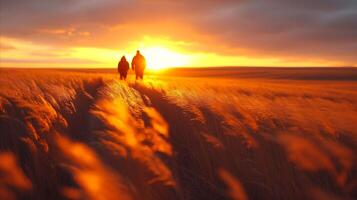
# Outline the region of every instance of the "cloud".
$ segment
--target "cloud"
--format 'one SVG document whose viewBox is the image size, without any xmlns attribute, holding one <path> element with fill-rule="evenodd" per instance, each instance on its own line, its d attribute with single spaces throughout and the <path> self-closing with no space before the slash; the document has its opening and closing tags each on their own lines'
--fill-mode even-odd
<svg viewBox="0 0 357 200">
<path fill-rule="evenodd" d="M 352 57 L 352 51 L 357 52 L 357 2 L 351 1 L 334 1 L 329 1 L 259 1 L 251 1 L 241 4 L 236 7 L 227 7 L 217 11 L 225 13 L 225 15 L 212 13 L 207 21 L 196 23 L 200 28 L 214 35 L 223 43 L 230 43 L 232 47 L 241 47 L 249 52 L 255 52 L 259 54 L 265 54 L 291 56 L 344 57 Z"/>
<path fill-rule="evenodd" d="M 15 50 L 16 48 L 10 45 L 6 44 L 0 43 L 0 50 L 3 51 Z"/>
<path fill-rule="evenodd" d="M 0 0 L 1 5 L 0 20 L 1 34 L 8 37 L 16 37 L 42 43 L 64 46 L 89 46 L 101 48 L 124 48 L 129 42 L 148 35 L 162 37 L 191 42 L 189 50 L 198 52 L 202 51 L 227 55 L 248 55 L 283 58 L 289 60 L 311 58 L 344 62 L 351 65 L 357 62 L 353 54 L 357 51 L 357 2 L 353 0 L 317 0 L 313 1 L 303 0 L 299 1 L 287 0 L 257 0 L 251 1 L 245 0 L 235 1 L 231 0 L 223 1 L 214 0 L 200 1 L 192 1 L 146 0 L 134 1 L 124 0 L 120 1 L 110 0 L 54 0 L 50 1 L 30 0 L 16 0 L 10 1 Z"/>
<path fill-rule="evenodd" d="M 61 63 L 80 64 L 97 64 L 101 62 L 89 60 L 83 59 L 67 58 L 69 59 L 64 58 L 60 59 L 61 58 L 56 59 L 50 58 L 52 59 L 10 59 L 4 58 L 6 59 L 1 59 L 1 62 L 6 63 L 29 63 L 27 64 L 34 63 L 42 63 L 46 64 L 47 63 Z"/>
</svg>

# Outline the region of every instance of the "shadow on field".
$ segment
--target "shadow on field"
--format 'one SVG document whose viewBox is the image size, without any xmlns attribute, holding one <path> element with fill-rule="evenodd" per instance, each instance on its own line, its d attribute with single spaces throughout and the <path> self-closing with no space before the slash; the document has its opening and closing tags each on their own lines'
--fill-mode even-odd
<svg viewBox="0 0 357 200">
<path fill-rule="evenodd" d="M 64 199 L 63 192 L 59 189 L 69 186 L 76 187 L 76 184 L 68 170 L 62 164 L 61 157 L 61 153 L 57 147 L 56 137 L 61 133 L 76 140 L 85 141 L 90 140 L 89 130 L 92 123 L 88 112 L 95 99 L 98 89 L 102 87 L 104 83 L 101 78 L 91 80 L 83 81 L 83 84 L 78 84 L 74 91 L 73 101 L 58 102 L 47 93 L 45 86 L 34 81 L 32 86 L 34 95 L 37 90 L 41 91 L 40 95 L 34 97 L 28 96 L 24 99 L 18 98 L 7 98 L 2 95 L 1 104 L 0 129 L 4 130 L 0 135 L 0 152 L 10 152 L 9 157 L 18 158 L 19 164 L 30 181 L 32 187 L 23 189 L 18 187 L 11 182 L 6 183 L 1 187 L 8 188 L 0 194 L 11 199 Z M 27 179 L 20 179 L 16 180 L 16 175 L 13 179 L 18 182 Z"/>
<path fill-rule="evenodd" d="M 320 199 L 329 195 L 344 196 L 352 190 L 346 191 L 339 185 L 334 176 L 327 172 L 312 170 L 305 171 L 298 167 L 286 156 L 284 145 L 280 141 L 281 131 L 288 130 L 293 126 L 278 119 L 269 119 L 269 121 L 257 121 L 257 126 L 254 128 L 245 121 L 243 113 L 235 113 L 235 118 L 243 122 L 240 130 L 234 130 L 217 114 L 203 106 L 199 108 L 204 118 L 199 120 L 190 108 L 183 108 L 169 101 L 164 92 L 138 84 L 133 84 L 132 87 L 140 92 L 144 98 L 150 99 L 153 107 L 158 110 L 169 125 L 170 142 L 174 152 L 172 170 L 180 191 L 185 199 L 225 199 L 232 198 L 241 199 L 242 195 L 252 199 Z M 304 156 L 308 158 L 300 161 L 305 164 L 312 161 L 307 159 L 323 160 L 325 155 L 314 155 L 321 149 L 310 148 L 301 144 L 301 148 L 307 148 Z M 231 179 L 227 180 L 222 174 L 222 170 L 232 174 Z M 316 166 L 327 167 L 322 163 L 316 162 Z M 236 184 L 241 184 L 243 190 L 237 189 Z M 298 149 L 298 153 L 304 153 L 302 149 Z M 299 142 L 300 136 L 296 136 L 296 141 Z M 355 175 L 349 175 L 350 179 Z M 240 191 L 241 194 L 233 194 Z"/>
</svg>

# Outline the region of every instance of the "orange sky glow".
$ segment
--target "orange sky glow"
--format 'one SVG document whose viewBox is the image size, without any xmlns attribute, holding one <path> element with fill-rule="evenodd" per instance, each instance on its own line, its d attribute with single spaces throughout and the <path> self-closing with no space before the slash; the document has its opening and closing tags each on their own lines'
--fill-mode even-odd
<svg viewBox="0 0 357 200">
<path fill-rule="evenodd" d="M 122 54 L 131 59 L 138 48 L 147 59 L 149 68 L 154 70 L 170 67 L 245 66 L 355 66 L 357 61 L 352 52 L 357 52 L 356 37 L 351 31 L 357 32 L 352 26 L 357 15 L 355 10 L 348 8 L 357 5 L 351 1 L 333 2 L 335 7 L 322 2 L 301 8 L 299 5 L 284 3 L 254 1 L 250 3 L 245 1 L 229 1 L 220 4 L 217 0 L 210 0 L 200 5 L 198 1 L 187 1 L 173 2 L 165 0 L 143 0 L 133 3 L 128 1 L 96 0 L 70 0 L 64 2 L 57 0 L 42 4 L 37 0 L 23 1 L 17 0 L 12 3 L 1 0 L 0 15 L 0 67 L 58 67 L 73 68 L 115 68 Z M 321 16 L 306 15 L 314 11 L 321 11 Z M 275 8 L 287 9 L 275 14 Z M 308 18 L 315 19 L 314 25 Z M 316 19 L 325 18 L 321 23 Z M 342 36 L 345 31 L 350 34 Z M 286 11 L 290 9 L 293 14 Z"/>
</svg>

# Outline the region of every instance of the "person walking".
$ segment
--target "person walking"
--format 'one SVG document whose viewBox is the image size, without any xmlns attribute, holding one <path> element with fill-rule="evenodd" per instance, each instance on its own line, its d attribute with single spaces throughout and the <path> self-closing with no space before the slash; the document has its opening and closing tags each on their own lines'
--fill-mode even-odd
<svg viewBox="0 0 357 200">
<path fill-rule="evenodd" d="M 132 68 L 135 72 L 136 76 L 136 80 L 141 79 L 143 79 L 144 71 L 146 67 L 146 62 L 145 57 L 141 54 L 139 50 L 138 50 L 136 54 L 132 60 L 132 64 L 131 62 Z"/>
<path fill-rule="evenodd" d="M 118 71 L 120 75 L 120 79 L 122 80 L 126 80 L 128 69 L 129 71 L 129 64 L 125 57 L 126 56 L 122 56 L 122 57 L 119 63 L 118 64 Z"/>
</svg>

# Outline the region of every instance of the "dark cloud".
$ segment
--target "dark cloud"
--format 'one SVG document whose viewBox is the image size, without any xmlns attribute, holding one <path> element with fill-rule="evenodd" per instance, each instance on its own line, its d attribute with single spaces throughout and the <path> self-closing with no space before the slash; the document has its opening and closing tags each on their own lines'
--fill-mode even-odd
<svg viewBox="0 0 357 200">
<path fill-rule="evenodd" d="M 240 4 L 235 7 L 227 7 L 218 12 L 226 13 L 226 15 L 212 13 L 210 18 L 204 22 L 200 21 L 196 24 L 201 29 L 214 35 L 223 43 L 228 43 L 232 46 L 243 48 L 248 52 L 255 52 L 259 54 L 310 57 L 321 57 L 337 59 L 348 59 L 349 62 L 356 62 L 354 55 L 357 50 L 357 1 L 338 0 L 294 1 L 273 1 L 266 0 L 262 1 L 251 1 Z M 236 50 L 232 47 L 233 55 Z"/>
<path fill-rule="evenodd" d="M 1 35 L 25 38 L 30 40 L 61 45 L 74 45 L 78 44 L 102 47 L 112 47 L 124 40 L 149 34 L 164 36 L 179 40 L 194 41 L 191 47 L 193 51 L 200 51 L 204 50 L 231 55 L 248 54 L 282 57 L 289 59 L 316 58 L 338 61 L 354 64 L 357 60 L 354 55 L 357 50 L 357 1 L 353 0 L 256 0 L 224 1 L 214 0 L 198 1 L 143 0 L 139 1 L 121 0 L 52 0 L 48 1 L 36 0 L 0 0 L 1 5 L 0 20 Z M 117 36 L 110 35 L 108 28 L 127 24 L 144 25 L 146 29 L 139 28 L 123 29 L 121 34 Z M 186 33 L 178 28 L 168 25 L 175 22 L 197 34 Z M 207 38 L 214 43 L 207 45 Z M 115 41 L 107 41 L 112 37 Z M 67 34 L 72 30 L 72 34 Z"/>
</svg>

